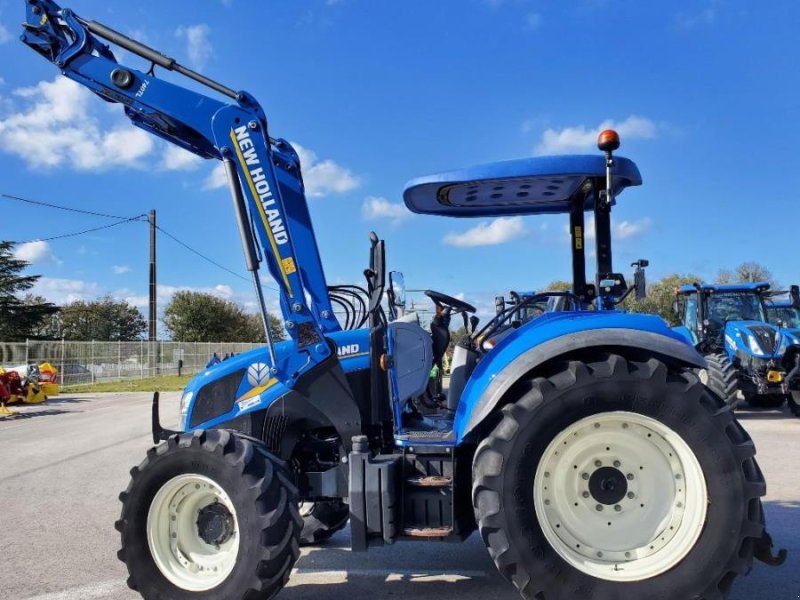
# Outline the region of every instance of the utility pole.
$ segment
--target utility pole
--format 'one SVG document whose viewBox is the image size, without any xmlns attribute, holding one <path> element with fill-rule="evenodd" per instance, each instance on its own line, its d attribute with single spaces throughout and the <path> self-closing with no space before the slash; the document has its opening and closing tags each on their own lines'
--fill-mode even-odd
<svg viewBox="0 0 800 600">
<path fill-rule="evenodd" d="M 150 254 L 149 277 L 149 332 L 148 339 L 152 342 L 157 340 L 157 299 L 156 292 L 157 288 L 156 279 L 156 213 L 155 209 L 151 209 L 149 214 L 150 234 Z"/>
</svg>

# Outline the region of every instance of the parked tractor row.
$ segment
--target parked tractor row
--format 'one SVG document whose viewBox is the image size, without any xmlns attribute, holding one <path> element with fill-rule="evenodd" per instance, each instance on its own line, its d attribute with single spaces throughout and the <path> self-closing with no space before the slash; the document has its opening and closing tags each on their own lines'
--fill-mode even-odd
<svg viewBox="0 0 800 600">
<path fill-rule="evenodd" d="M 643 182 L 634 161 L 614 155 L 621 142 L 613 130 L 600 134 L 598 154 L 526 158 L 422 177 L 407 183 L 402 197 L 409 211 L 443 218 L 557 214 L 568 215 L 573 269 L 570 310 L 548 312 L 511 330 L 491 348 L 468 341 L 453 358 L 450 388 L 430 391 L 431 373 L 450 344 L 450 318 L 461 318 L 474 341 L 480 337 L 473 304 L 440 291 L 427 290 L 437 316 L 429 330 L 383 306 L 401 291 L 387 284 L 384 242 L 372 235 L 369 267 L 362 285 L 328 287 L 309 211 L 299 157 L 292 145 L 269 130 L 266 112 L 250 94 L 229 88 L 100 23 L 83 18 L 49 0 L 27 0 L 23 41 L 67 76 L 111 103 L 120 103 L 133 124 L 202 157 L 222 161 L 247 265 L 262 312 L 267 345 L 219 363 L 194 377 L 182 394 L 178 432 L 161 427 L 157 392 L 152 406 L 154 446 L 132 470 L 117 524 L 129 586 L 148 599 L 248 600 L 274 597 L 288 581 L 302 544 L 320 541 L 350 522 L 352 551 L 409 541 L 460 542 L 477 531 L 501 574 L 528 600 L 678 600 L 726 598 L 736 577 L 749 572 L 754 559 L 777 566 L 786 553 L 773 554 L 761 501 L 767 486 L 755 459 L 755 446 L 719 392 L 709 385 L 709 361 L 659 317 L 615 310 L 632 289 L 612 265 L 611 212 L 622 192 Z M 277 286 L 287 341 L 272 341 L 260 278 L 264 266 Z M 587 278 L 585 256 L 585 212 L 593 214 L 597 269 Z M 109 43 L 153 64 L 146 72 L 119 63 Z M 211 95 L 163 78 L 156 76 L 162 68 L 192 80 Z M 332 304 L 359 307 L 342 327 Z M 482 332 L 488 342 L 503 325 L 498 320 Z"/>
</svg>

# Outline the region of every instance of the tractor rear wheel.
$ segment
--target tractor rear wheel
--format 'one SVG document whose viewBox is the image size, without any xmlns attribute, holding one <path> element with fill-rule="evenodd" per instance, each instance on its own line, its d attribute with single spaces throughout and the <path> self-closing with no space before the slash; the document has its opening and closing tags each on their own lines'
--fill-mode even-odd
<svg viewBox="0 0 800 600">
<path fill-rule="evenodd" d="M 257 442 L 225 430 L 210 430 L 176 435 L 149 451 L 143 462 L 131 470 L 131 481 L 126 491 L 121 494 L 122 512 L 116 527 L 121 533 L 122 547 L 117 556 L 128 566 L 128 585 L 148 600 L 252 600 L 272 597 L 284 586 L 299 555 L 298 539 L 302 524 L 297 505 L 297 493 L 282 462 L 271 455 Z"/>
<path fill-rule="evenodd" d="M 755 447 L 723 401 L 702 384 L 692 370 L 670 367 L 655 359 L 631 360 L 609 353 L 586 362 L 573 360 L 557 365 L 551 375 L 520 383 L 518 400 L 502 408 L 502 419 L 478 447 L 473 464 L 473 503 L 480 534 L 500 572 L 529 600 L 682 600 L 726 597 L 736 576 L 747 572 L 752 563 L 755 542 L 763 533 L 760 498 L 767 488 L 754 458 Z"/>
<path fill-rule="evenodd" d="M 728 405 L 735 408 L 739 401 L 738 377 L 734 365 L 725 353 L 714 353 L 706 356 L 708 380 L 706 384 L 712 391 Z"/>
<path fill-rule="evenodd" d="M 777 409 L 781 407 L 786 400 L 786 396 L 779 394 L 747 394 L 745 398 L 749 406 L 754 408 L 769 409 Z"/>
<path fill-rule="evenodd" d="M 328 539 L 335 533 L 345 527 L 349 518 L 349 506 L 340 500 L 332 501 L 306 502 L 300 502 L 300 513 L 303 519 L 304 523 L 300 538 L 301 545 L 311 545 L 322 542 Z"/>
</svg>

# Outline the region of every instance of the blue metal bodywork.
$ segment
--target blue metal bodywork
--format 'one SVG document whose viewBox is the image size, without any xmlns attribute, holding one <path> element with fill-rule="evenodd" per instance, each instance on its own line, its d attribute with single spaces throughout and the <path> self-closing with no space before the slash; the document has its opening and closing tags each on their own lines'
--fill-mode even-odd
<svg viewBox="0 0 800 600">
<path fill-rule="evenodd" d="M 290 388 L 284 383 L 271 375 L 269 354 L 265 346 L 235 356 L 204 370 L 190 380 L 183 392 L 185 398 L 190 393 L 191 397 L 186 407 L 186 414 L 182 416 L 181 429 L 186 430 L 218 427 L 240 416 L 265 409 L 288 392 Z M 205 386 L 240 371 L 245 372 L 236 392 L 231 410 L 212 419 L 189 426 L 199 390 Z M 344 372 L 349 373 L 370 368 L 369 345 L 369 332 L 366 328 L 357 330 L 331 332 L 327 337 L 336 344 L 338 357 Z M 278 360 L 285 360 L 293 351 L 292 344 L 288 341 L 275 343 L 275 352 Z"/>
<path fill-rule="evenodd" d="M 605 330 L 634 331 L 651 333 L 679 343 L 684 344 L 683 338 L 669 328 L 661 318 L 652 315 L 628 314 L 621 311 L 571 311 L 546 313 L 535 319 L 526 323 L 501 340 L 478 364 L 464 390 L 457 409 L 453 426 L 458 443 L 462 443 L 470 432 L 475 410 L 493 381 L 512 363 L 531 349 L 561 338 L 566 341 L 572 336 L 583 332 Z"/>
<path fill-rule="evenodd" d="M 569 202 L 580 190 L 587 178 L 605 177 L 606 163 L 604 157 L 597 155 L 565 155 L 537 157 L 492 163 L 415 179 L 406 184 L 403 197 L 406 205 L 412 212 L 457 217 L 470 217 L 532 214 L 563 214 L 569 212 Z M 615 156 L 614 179 L 615 196 L 627 187 L 641 185 L 642 181 L 638 168 L 632 160 Z M 587 199 L 586 210 L 592 206 Z"/>
</svg>

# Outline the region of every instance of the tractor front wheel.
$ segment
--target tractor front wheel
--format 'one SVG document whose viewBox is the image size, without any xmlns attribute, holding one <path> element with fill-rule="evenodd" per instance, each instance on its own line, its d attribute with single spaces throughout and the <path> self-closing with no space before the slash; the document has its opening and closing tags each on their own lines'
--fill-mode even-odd
<svg viewBox="0 0 800 600">
<path fill-rule="evenodd" d="M 117 556 L 127 565 L 129 573 L 128 585 L 148 600 L 247 600 L 272 597 L 284 586 L 299 555 L 298 539 L 302 524 L 297 505 L 297 493 L 282 462 L 265 451 L 257 442 L 225 430 L 211 430 L 177 435 L 149 451 L 144 461 L 132 469 L 130 485 L 120 496 L 123 505 L 120 520 L 115 524 L 121 535 L 122 547 Z"/>
<path fill-rule="evenodd" d="M 670 367 L 655 359 L 637 361 L 610 354 L 585 362 L 573 360 L 555 367 L 551 375 L 522 383 L 518 399 L 503 408 L 501 421 L 477 448 L 473 468 L 473 503 L 480 534 L 500 572 L 529 600 L 632 600 L 636 599 L 677 600 L 726 597 L 735 576 L 747 572 L 752 562 L 754 542 L 763 532 L 759 497 L 765 493 L 765 484 L 754 458 L 755 448 L 722 399 L 708 390 L 691 370 Z"/>
<path fill-rule="evenodd" d="M 345 527 L 349 518 L 349 506 L 340 500 L 333 501 L 301 502 L 299 507 L 304 523 L 300 538 L 301 545 L 311 545 L 323 542 Z"/>
</svg>

